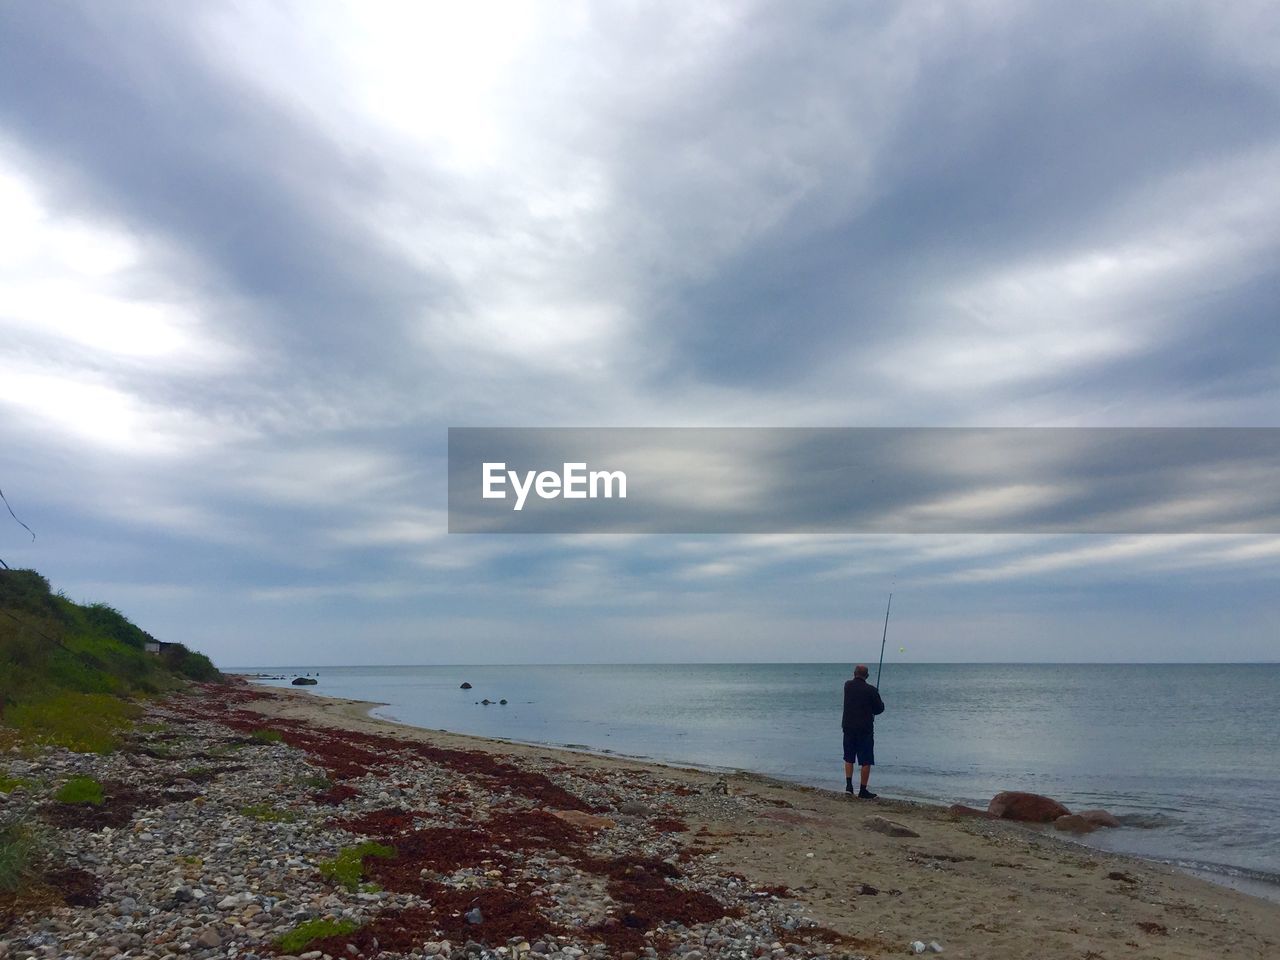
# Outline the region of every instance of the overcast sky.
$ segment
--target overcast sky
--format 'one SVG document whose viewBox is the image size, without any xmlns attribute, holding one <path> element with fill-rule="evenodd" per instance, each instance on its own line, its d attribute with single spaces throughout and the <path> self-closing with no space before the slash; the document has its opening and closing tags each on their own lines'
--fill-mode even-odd
<svg viewBox="0 0 1280 960">
<path fill-rule="evenodd" d="M 1280 646 L 1280 538 L 1273 536 L 447 535 L 445 429 L 459 426 L 1277 426 L 1280 380 L 1280 14 L 1274 2 L 487 4 L 2 3 L 0 19 L 0 487 L 37 537 L 0 523 L 0 559 L 38 569 L 75 599 L 109 601 L 159 637 L 201 647 L 223 665 L 650 660 L 873 660 L 887 592 L 895 591 L 894 637 L 910 660 L 1275 660 Z"/>
</svg>

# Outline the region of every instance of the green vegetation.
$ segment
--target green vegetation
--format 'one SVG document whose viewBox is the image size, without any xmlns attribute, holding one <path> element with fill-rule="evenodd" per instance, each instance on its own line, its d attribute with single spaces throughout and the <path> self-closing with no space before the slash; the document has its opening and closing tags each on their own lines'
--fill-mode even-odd
<svg viewBox="0 0 1280 960">
<path fill-rule="evenodd" d="M 320 775 L 307 775 L 298 778 L 297 785 L 305 789 L 316 791 L 323 791 L 331 789 L 334 784 L 328 777 Z"/>
<path fill-rule="evenodd" d="M 358 924 L 351 920 L 335 921 L 318 919 L 304 922 L 275 941 L 276 948 L 281 952 L 287 954 L 296 954 L 302 952 L 310 943 L 333 936 L 342 936 L 352 933 L 358 928 Z"/>
<path fill-rule="evenodd" d="M 24 734 L 30 741 L 57 745 L 80 752 L 108 752 L 119 746 L 119 736 L 142 711 L 136 705 L 108 694 L 90 694 L 66 692 L 27 704 L 21 703 L 11 706 L 5 711 L 4 720 L 12 728 Z"/>
<path fill-rule="evenodd" d="M 216 743 L 206 747 L 205 752 L 209 757 L 216 759 L 225 759 L 231 757 L 238 751 L 245 747 L 244 743 L 237 742 L 232 744 L 222 743 Z"/>
<path fill-rule="evenodd" d="M 173 759 L 178 756 L 172 745 L 165 743 L 159 743 L 151 742 L 146 745 L 146 749 L 154 756 L 158 759 Z"/>
<path fill-rule="evenodd" d="M 370 857 L 389 858 L 395 856 L 394 848 L 371 841 L 367 841 L 356 846 L 343 848 L 333 860 L 323 862 L 318 865 L 321 875 L 333 882 L 343 886 L 350 891 L 354 892 L 358 890 L 363 876 L 363 858 Z"/>
<path fill-rule="evenodd" d="M 102 785 L 97 781 L 89 777 L 81 776 L 76 776 L 67 781 L 55 794 L 55 799 L 62 803 L 100 805 L 105 801 Z"/>
<path fill-rule="evenodd" d="M 19 788 L 29 789 L 34 785 L 32 781 L 24 778 L 16 778 L 3 775 L 0 775 L 0 794 L 8 794 Z"/>
<path fill-rule="evenodd" d="M 180 688 L 187 680 L 213 680 L 220 676 L 206 656 L 192 652 L 180 644 L 167 645 L 159 656 L 146 651 L 146 644 L 155 639 L 106 604 L 79 604 L 51 591 L 48 581 L 34 570 L 0 570 L 0 715 L 5 728 L 19 731 L 27 743 L 51 743 L 82 751 L 106 751 L 118 746 L 120 732 L 128 728 L 137 712 L 125 699 L 159 694 Z"/>
<path fill-rule="evenodd" d="M 252 732 L 252 738 L 262 743 L 270 744 L 282 742 L 282 733 L 269 729 L 259 729 Z"/>
<path fill-rule="evenodd" d="M 35 837 L 27 827 L 14 821 L 2 821 L 0 825 L 0 893 L 11 893 L 19 889 L 33 875 L 37 849 L 37 843 Z"/>
<path fill-rule="evenodd" d="M 263 822 L 294 822 L 298 817 L 294 812 L 280 809 L 266 804 L 244 806 L 240 811 L 241 815 Z"/>
<path fill-rule="evenodd" d="M 163 650 L 158 659 L 172 672 L 198 682 L 210 682 L 220 680 L 222 675 L 207 656 L 189 649 L 181 643 L 172 643 Z"/>
</svg>

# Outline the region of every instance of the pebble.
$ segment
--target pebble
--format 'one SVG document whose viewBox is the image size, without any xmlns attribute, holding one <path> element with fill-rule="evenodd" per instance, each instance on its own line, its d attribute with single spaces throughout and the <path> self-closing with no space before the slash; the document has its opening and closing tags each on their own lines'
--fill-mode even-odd
<svg viewBox="0 0 1280 960">
<path fill-rule="evenodd" d="M 206 928 L 196 938 L 196 944 L 202 947 L 209 948 L 215 948 L 221 946 L 222 942 L 221 936 L 212 928 Z"/>
<path fill-rule="evenodd" d="M 0 756 L 0 774 L 56 785 L 71 771 L 155 793 L 157 800 L 136 810 L 131 823 L 117 828 L 59 830 L 58 843 L 73 864 L 101 878 L 102 904 L 19 918 L 0 938 L 0 960 L 76 957 L 152 960 L 251 960 L 276 954 L 271 944 L 303 922 L 322 919 L 368 923 L 384 911 L 427 906 L 415 894 L 335 887 L 317 867 L 367 837 L 336 826 L 333 820 L 396 806 L 421 812 L 422 826 L 471 826 L 499 810 L 530 804 L 528 799 L 495 783 L 414 757 L 396 766 L 393 784 L 376 772 L 340 781 L 357 792 L 338 809 L 311 798 L 329 774 L 310 763 L 305 753 L 286 744 L 243 744 L 245 733 L 219 724 L 216 709 L 201 717 L 152 702 L 143 723 L 162 724 L 165 735 L 137 734 L 138 743 L 157 754 L 78 755 L 52 747 L 33 757 Z M 475 938 L 459 946 L 438 935 L 405 954 L 377 951 L 381 957 L 499 960 L 650 960 L 659 956 L 653 945 L 614 952 L 584 930 L 621 924 L 617 905 L 606 896 L 604 879 L 553 851 L 535 849 L 442 875 L 423 868 L 422 878 L 463 890 L 486 890 L 528 884 L 549 894 L 548 918 L 568 934 L 551 939 L 536 929 L 490 944 L 485 936 L 486 913 L 473 904 L 463 915 Z M 567 772 L 552 759 L 528 758 L 524 768 L 543 773 L 598 811 L 616 810 L 623 818 L 588 834 L 592 857 L 629 857 L 676 863 L 684 842 L 676 835 L 651 829 L 645 818 L 656 814 L 732 823 L 749 819 L 760 806 L 749 794 L 734 795 L 725 779 L 695 790 L 657 774 L 621 785 L 584 767 Z M 777 937 L 815 925 L 813 919 L 795 914 L 796 903 L 759 895 L 743 879 L 721 876 L 708 858 L 680 859 L 681 887 L 707 892 L 743 915 L 689 926 L 668 922 L 655 931 L 681 960 L 841 957 L 819 943 L 782 946 Z M 52 786 L 10 793 L 6 801 L 22 815 L 49 801 Z M 288 817 L 260 819 L 244 812 L 247 808 L 287 811 Z M 300 949 L 282 960 L 324 960 L 322 951 Z M 358 960 L 360 950 L 341 949 L 330 960 Z"/>
</svg>

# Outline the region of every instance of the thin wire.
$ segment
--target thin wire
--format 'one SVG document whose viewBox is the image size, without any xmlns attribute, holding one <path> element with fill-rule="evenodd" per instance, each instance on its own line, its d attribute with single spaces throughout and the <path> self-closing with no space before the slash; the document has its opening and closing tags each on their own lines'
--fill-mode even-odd
<svg viewBox="0 0 1280 960">
<path fill-rule="evenodd" d="M 31 534 L 32 541 L 36 541 L 36 535 L 27 524 L 17 517 L 2 490 L 0 490 L 0 501 L 3 501 L 9 513 L 14 520 Z"/>
<path fill-rule="evenodd" d="M 2 490 L 0 490 L 0 500 L 2 500 L 12 518 L 20 525 L 30 533 L 33 541 L 37 538 L 33 530 L 17 517 Z M 0 559 L 0 566 L 7 570 L 11 569 L 3 559 Z"/>
</svg>

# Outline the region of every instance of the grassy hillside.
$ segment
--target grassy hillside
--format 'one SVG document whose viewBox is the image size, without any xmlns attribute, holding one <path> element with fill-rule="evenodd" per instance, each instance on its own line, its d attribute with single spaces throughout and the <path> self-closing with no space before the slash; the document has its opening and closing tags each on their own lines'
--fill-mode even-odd
<svg viewBox="0 0 1280 960">
<path fill-rule="evenodd" d="M 160 656 L 145 652 L 144 645 L 152 637 L 106 604 L 81 605 L 51 591 L 48 581 L 34 570 L 0 570 L 0 723 L 30 738 L 52 742 L 77 749 L 110 749 L 116 730 L 125 725 L 133 712 L 132 699 L 177 689 L 190 680 L 215 680 L 221 676 L 207 657 L 174 643 Z"/>
</svg>

